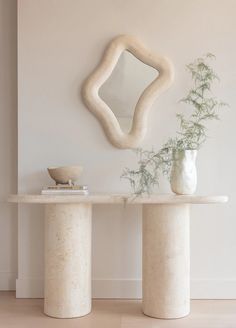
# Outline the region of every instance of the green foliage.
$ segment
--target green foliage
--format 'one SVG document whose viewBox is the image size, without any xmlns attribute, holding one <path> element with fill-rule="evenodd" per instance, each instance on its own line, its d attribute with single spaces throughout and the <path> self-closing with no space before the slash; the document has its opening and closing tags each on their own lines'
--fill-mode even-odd
<svg viewBox="0 0 236 328">
<path fill-rule="evenodd" d="M 186 66 L 191 75 L 193 84 L 187 95 L 179 101 L 191 106 L 192 110 L 188 115 L 180 113 L 175 114 L 179 124 L 179 128 L 174 138 L 169 138 L 168 140 L 158 152 L 140 149 L 135 150 L 138 157 L 138 169 L 132 170 L 126 167 L 120 177 L 129 180 L 131 187 L 136 195 L 142 195 L 144 192 L 150 194 L 154 186 L 158 185 L 160 173 L 169 177 L 172 164 L 172 156 L 173 150 L 178 150 L 199 149 L 207 139 L 207 128 L 206 123 L 211 120 L 219 120 L 219 110 L 227 104 L 216 99 L 212 94 L 212 84 L 219 79 L 215 72 L 207 62 L 216 57 L 208 52 L 205 56 L 198 58 L 192 63 Z"/>
</svg>

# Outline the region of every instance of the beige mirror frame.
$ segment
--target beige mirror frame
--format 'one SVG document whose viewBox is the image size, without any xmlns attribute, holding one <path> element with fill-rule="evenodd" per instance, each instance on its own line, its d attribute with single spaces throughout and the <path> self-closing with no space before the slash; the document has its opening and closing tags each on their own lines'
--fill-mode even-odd
<svg viewBox="0 0 236 328">
<path fill-rule="evenodd" d="M 113 39 L 108 46 L 99 65 L 85 81 L 82 87 L 82 97 L 85 104 L 90 111 L 95 115 L 102 125 L 107 137 L 114 146 L 122 149 L 139 147 L 146 134 L 148 122 L 148 114 L 154 102 L 158 96 L 170 87 L 174 79 L 174 70 L 170 61 L 166 58 L 157 54 L 153 54 L 138 41 L 135 37 L 127 35 L 122 35 Z M 135 108 L 131 129 L 128 134 L 123 132 L 116 117 L 108 105 L 103 101 L 99 95 L 99 89 L 110 76 L 118 61 L 121 54 L 126 50 L 128 51 L 145 64 L 150 66 L 157 70 L 159 74 L 156 79 L 149 84 L 144 90 L 139 98 Z"/>
</svg>

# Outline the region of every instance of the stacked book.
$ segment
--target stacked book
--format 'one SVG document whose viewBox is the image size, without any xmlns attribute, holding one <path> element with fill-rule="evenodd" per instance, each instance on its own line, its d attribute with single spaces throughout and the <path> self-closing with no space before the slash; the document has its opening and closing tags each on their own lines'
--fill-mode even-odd
<svg viewBox="0 0 236 328">
<path fill-rule="evenodd" d="M 76 195 L 89 195 L 88 188 L 86 185 L 55 185 L 53 186 L 49 186 L 42 189 L 41 194 L 44 195 L 67 195 L 71 194 Z"/>
</svg>

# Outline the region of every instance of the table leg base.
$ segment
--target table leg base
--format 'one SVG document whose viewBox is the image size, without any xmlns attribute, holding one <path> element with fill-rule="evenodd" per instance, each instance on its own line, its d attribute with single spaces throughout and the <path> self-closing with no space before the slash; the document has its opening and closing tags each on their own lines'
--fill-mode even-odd
<svg viewBox="0 0 236 328">
<path fill-rule="evenodd" d="M 91 204 L 47 204 L 45 216 L 45 270 L 44 313 L 49 316 L 57 318 L 67 318 L 80 317 L 88 314 L 91 310 Z"/>
<path fill-rule="evenodd" d="M 190 291 L 189 238 L 189 205 L 182 204 L 178 205 L 164 205 L 144 205 L 143 208 L 143 313 L 151 317 L 166 319 L 174 319 L 183 317 L 188 315 L 190 311 Z"/>
</svg>

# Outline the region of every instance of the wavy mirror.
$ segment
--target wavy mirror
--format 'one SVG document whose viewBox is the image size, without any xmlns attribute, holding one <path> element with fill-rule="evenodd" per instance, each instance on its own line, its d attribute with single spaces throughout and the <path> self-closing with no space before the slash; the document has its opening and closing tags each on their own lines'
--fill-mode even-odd
<svg viewBox="0 0 236 328">
<path fill-rule="evenodd" d="M 153 54 L 141 44 L 138 40 L 130 36 L 125 35 L 117 37 L 111 41 L 106 50 L 100 64 L 86 80 L 83 85 L 82 90 L 82 96 L 85 104 L 88 108 L 99 120 L 108 138 L 113 145 L 119 148 L 135 148 L 139 147 L 146 133 L 148 120 L 148 113 L 153 103 L 160 94 L 169 88 L 173 80 L 173 69 L 169 60 L 164 57 Z"/>
<path fill-rule="evenodd" d="M 119 123 L 121 128 L 125 133 L 129 133 L 131 129 L 134 112 L 136 104 L 142 93 L 145 88 L 158 76 L 158 72 L 154 68 L 144 64 L 129 52 L 126 49 L 120 56 L 116 65 L 110 76 L 100 88 L 99 91 L 99 95 L 104 102 L 108 105 L 116 117 Z"/>
</svg>

